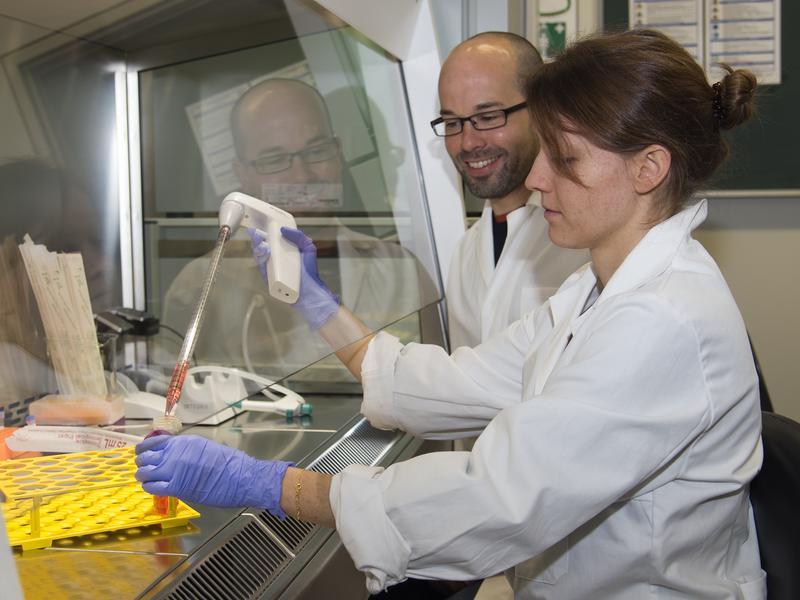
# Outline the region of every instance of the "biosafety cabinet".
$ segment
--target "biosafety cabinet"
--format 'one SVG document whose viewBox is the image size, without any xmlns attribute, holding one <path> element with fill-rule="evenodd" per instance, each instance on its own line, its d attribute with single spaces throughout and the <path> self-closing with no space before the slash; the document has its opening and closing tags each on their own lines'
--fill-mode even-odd
<svg viewBox="0 0 800 600">
<path fill-rule="evenodd" d="M 21 426 L 31 402 L 55 391 L 61 381 L 16 249 L 25 236 L 54 252 L 80 252 L 94 315 L 116 315 L 133 327 L 122 333 L 108 325 L 111 342 L 102 357 L 110 385 L 124 398 L 124 418 L 115 430 L 139 434 L 162 407 L 153 399 L 164 393 L 203 282 L 217 231 L 219 202 L 230 192 L 241 191 L 287 210 L 317 245 L 321 275 L 343 302 L 374 331 L 387 330 L 405 340 L 446 344 L 441 287 L 452 250 L 464 224 L 461 194 L 452 165 L 427 123 L 437 115 L 436 84 L 439 62 L 429 5 L 426 1 L 194 0 L 86 1 L 49 8 L 1 3 L 3 142 L 0 169 L 3 304 L 0 363 L 5 426 Z M 375 430 L 359 415 L 360 389 L 320 338 L 286 305 L 271 298 L 251 255 L 250 239 L 242 229 L 228 244 L 196 345 L 180 409 L 185 431 L 237 447 L 259 458 L 291 460 L 308 469 L 334 473 L 353 463 L 385 465 L 421 452 L 421 443 L 402 433 Z M 356 598 L 366 596 L 363 575 L 357 572 L 334 531 L 289 519 L 281 521 L 258 509 L 218 509 L 197 506 L 200 516 L 168 530 L 144 522 L 98 534 L 53 540 L 49 547 L 15 552 L 15 563 L 26 598 Z M 299 397 L 293 411 L 276 410 L 277 400 Z M 112 310 L 129 307 L 147 314 Z"/>
</svg>

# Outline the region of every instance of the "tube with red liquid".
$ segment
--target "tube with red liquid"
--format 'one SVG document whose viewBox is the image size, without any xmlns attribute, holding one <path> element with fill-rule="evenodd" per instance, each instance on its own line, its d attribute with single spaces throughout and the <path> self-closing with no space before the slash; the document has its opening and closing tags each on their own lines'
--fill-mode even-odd
<svg viewBox="0 0 800 600">
<path fill-rule="evenodd" d="M 166 415 L 153 418 L 153 430 L 147 435 L 145 439 L 159 435 L 174 435 L 179 432 L 182 424 L 180 420 L 174 415 Z M 153 506 L 156 513 L 163 516 L 175 516 L 177 509 L 177 499 L 173 497 L 157 496 L 153 496 Z"/>
</svg>

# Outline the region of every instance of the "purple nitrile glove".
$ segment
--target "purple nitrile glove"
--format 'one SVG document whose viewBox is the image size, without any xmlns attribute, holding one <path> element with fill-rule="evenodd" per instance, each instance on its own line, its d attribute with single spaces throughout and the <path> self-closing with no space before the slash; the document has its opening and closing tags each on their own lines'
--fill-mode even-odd
<svg viewBox="0 0 800 600">
<path fill-rule="evenodd" d="M 299 248 L 301 260 L 301 271 L 299 295 L 298 299 L 292 306 L 298 310 L 312 330 L 317 330 L 329 320 L 338 310 L 340 303 L 340 298 L 329 289 L 319 276 L 317 267 L 316 248 L 312 240 L 300 230 L 282 227 L 281 232 L 284 238 Z M 247 232 L 251 239 L 254 259 L 264 280 L 268 285 L 267 262 L 270 256 L 270 250 L 267 240 L 263 237 L 262 232 L 249 228 Z"/>
<path fill-rule="evenodd" d="M 157 496 L 173 496 L 183 500 L 211 506 L 224 507 L 254 507 L 263 508 L 282 519 L 286 516 L 280 506 L 282 482 L 287 469 L 292 463 L 281 461 L 266 461 L 258 460 L 240 451 L 195 435 L 160 435 L 145 439 L 136 446 L 136 479 L 142 482 L 145 491 Z"/>
</svg>

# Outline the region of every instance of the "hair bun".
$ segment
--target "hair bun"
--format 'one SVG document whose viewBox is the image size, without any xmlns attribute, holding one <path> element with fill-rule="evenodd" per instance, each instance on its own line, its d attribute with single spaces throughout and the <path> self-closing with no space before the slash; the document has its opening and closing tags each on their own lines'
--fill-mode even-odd
<svg viewBox="0 0 800 600">
<path fill-rule="evenodd" d="M 722 66 L 727 72 L 720 83 L 720 94 L 719 99 L 722 110 L 720 117 L 720 127 L 727 130 L 740 125 L 752 117 L 755 112 L 755 92 L 757 85 L 757 79 L 751 71 L 742 69 L 735 69 L 723 64 Z"/>
</svg>

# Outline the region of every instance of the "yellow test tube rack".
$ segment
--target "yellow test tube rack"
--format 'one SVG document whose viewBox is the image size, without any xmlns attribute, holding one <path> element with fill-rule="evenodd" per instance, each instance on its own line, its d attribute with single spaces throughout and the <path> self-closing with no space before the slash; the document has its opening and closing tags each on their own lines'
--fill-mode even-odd
<svg viewBox="0 0 800 600">
<path fill-rule="evenodd" d="M 48 547 L 54 540 L 148 525 L 160 524 L 163 529 L 185 525 L 200 514 L 182 502 L 171 503 L 170 514 L 160 515 L 153 509 L 153 496 L 145 492 L 134 476 L 136 468 L 133 447 L 112 450 L 92 451 L 4 461 L 0 462 L 0 490 L 6 498 L 4 511 L 10 544 L 26 550 Z"/>
</svg>

